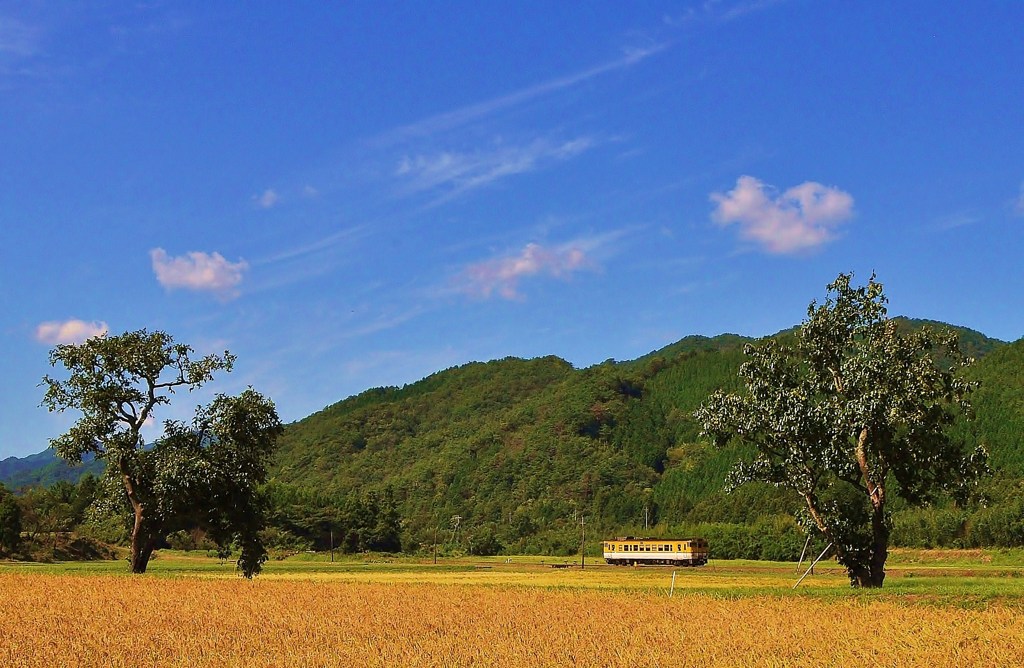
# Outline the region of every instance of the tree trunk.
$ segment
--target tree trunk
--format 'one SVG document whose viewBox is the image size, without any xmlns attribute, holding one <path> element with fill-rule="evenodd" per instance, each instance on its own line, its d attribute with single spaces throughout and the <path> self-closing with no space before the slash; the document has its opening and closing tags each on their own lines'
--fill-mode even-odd
<svg viewBox="0 0 1024 668">
<path fill-rule="evenodd" d="M 131 537 L 130 554 L 130 569 L 133 574 L 140 574 L 145 573 L 150 559 L 156 546 L 156 534 L 146 525 L 143 505 L 138 505 L 135 509 L 135 519 Z"/>
<path fill-rule="evenodd" d="M 866 445 L 869 437 L 869 429 L 865 427 L 859 432 L 855 454 L 863 478 L 865 490 L 872 508 L 871 519 L 872 538 L 867 563 L 858 569 L 856 573 L 851 571 L 851 579 L 855 581 L 857 587 L 878 588 L 883 586 L 885 576 L 884 567 L 888 554 L 887 550 L 890 532 L 886 522 L 885 507 L 887 498 L 885 485 L 887 469 L 881 462 L 874 472 L 868 462 Z"/>
<path fill-rule="evenodd" d="M 836 558 L 839 563 L 846 567 L 852 586 L 867 588 L 882 588 L 885 576 L 884 566 L 888 555 L 887 550 L 890 530 L 885 520 L 884 505 L 884 495 L 877 498 L 880 503 L 872 502 L 872 539 L 869 557 L 866 564 L 848 554 L 840 538 L 833 533 L 818 509 L 816 497 L 810 493 L 803 493 L 809 511 L 818 528 L 833 545 L 836 552 Z"/>
<path fill-rule="evenodd" d="M 131 538 L 129 563 L 132 574 L 141 574 L 145 572 L 156 545 L 156 533 L 147 524 L 145 514 L 145 506 L 137 493 L 137 486 L 128 466 L 126 458 L 122 457 L 118 461 L 126 494 L 134 512 L 134 520 Z"/>
<path fill-rule="evenodd" d="M 888 554 L 887 548 L 890 534 L 890 530 L 885 517 L 883 504 L 873 508 L 872 517 L 872 539 L 871 556 L 869 564 L 870 574 L 870 582 L 867 586 L 879 588 L 883 586 L 885 575 L 884 567 Z"/>
</svg>

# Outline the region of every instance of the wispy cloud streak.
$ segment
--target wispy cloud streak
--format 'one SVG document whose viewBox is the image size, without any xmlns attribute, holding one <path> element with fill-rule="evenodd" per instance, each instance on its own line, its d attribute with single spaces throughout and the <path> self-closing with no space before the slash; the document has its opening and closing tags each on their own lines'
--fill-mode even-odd
<svg viewBox="0 0 1024 668">
<path fill-rule="evenodd" d="M 38 31 L 19 21 L 8 17 L 0 16 L 0 57 L 17 58 L 27 58 L 37 54 L 38 50 Z"/>
<path fill-rule="evenodd" d="M 329 235 L 311 242 L 289 248 L 270 256 L 253 261 L 253 265 L 264 265 L 300 259 L 308 256 L 333 250 L 344 243 L 357 240 L 368 231 L 367 226 L 354 226 Z"/>
<path fill-rule="evenodd" d="M 492 150 L 463 153 L 447 151 L 429 155 L 404 156 L 395 169 L 395 175 L 402 183 L 407 192 L 414 193 L 439 189 L 444 191 L 446 199 L 486 185 L 503 178 L 536 170 L 547 164 L 567 160 L 584 152 L 596 144 L 591 138 L 582 137 L 556 144 L 548 140 L 539 139 L 523 146 L 500 146 Z"/>
<path fill-rule="evenodd" d="M 722 0 L 706 0 L 702 4 L 688 8 L 683 14 L 665 17 L 665 23 L 671 26 L 676 27 L 695 22 L 706 22 L 727 23 L 743 17 L 764 10 L 787 0 L 741 0 L 737 2 Z"/>
<path fill-rule="evenodd" d="M 379 143 L 386 144 L 453 129 L 467 124 L 508 108 L 519 105 L 539 97 L 573 87 L 610 72 L 631 67 L 668 48 L 668 44 L 659 44 L 652 47 L 629 49 L 619 58 L 585 70 L 557 78 L 504 95 L 448 112 L 436 115 L 396 129 L 378 138 Z"/>
</svg>

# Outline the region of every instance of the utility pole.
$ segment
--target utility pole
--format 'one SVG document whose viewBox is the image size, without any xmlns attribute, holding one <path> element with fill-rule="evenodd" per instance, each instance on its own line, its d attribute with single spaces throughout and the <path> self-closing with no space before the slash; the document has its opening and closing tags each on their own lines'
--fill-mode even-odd
<svg viewBox="0 0 1024 668">
<path fill-rule="evenodd" d="M 456 533 L 460 525 L 462 519 L 461 515 L 453 515 L 450 520 L 450 525 L 452 528 L 452 541 L 454 544 Z"/>
<path fill-rule="evenodd" d="M 581 542 L 581 570 L 585 570 L 585 516 L 581 515 L 580 517 L 581 531 L 582 535 Z"/>
<path fill-rule="evenodd" d="M 330 530 L 330 560 L 332 564 L 334 561 L 334 548 L 333 531 L 333 527 Z"/>
</svg>

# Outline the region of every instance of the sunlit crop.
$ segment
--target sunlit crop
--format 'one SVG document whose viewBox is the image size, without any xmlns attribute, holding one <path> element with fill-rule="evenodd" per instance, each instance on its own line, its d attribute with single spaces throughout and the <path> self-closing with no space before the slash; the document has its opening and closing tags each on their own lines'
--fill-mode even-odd
<svg viewBox="0 0 1024 668">
<path fill-rule="evenodd" d="M 751 597 L 731 600 L 681 592 L 671 599 L 663 593 L 598 590 L 401 583 L 395 584 L 264 578 L 252 582 L 236 579 L 7 574 L 0 575 L 0 665 L 33 667 L 68 666 L 423 666 L 850 665 L 1021 665 L 1024 660 L 1024 612 L 1019 607 L 994 604 L 982 609 L 910 604 L 896 600 Z"/>
</svg>

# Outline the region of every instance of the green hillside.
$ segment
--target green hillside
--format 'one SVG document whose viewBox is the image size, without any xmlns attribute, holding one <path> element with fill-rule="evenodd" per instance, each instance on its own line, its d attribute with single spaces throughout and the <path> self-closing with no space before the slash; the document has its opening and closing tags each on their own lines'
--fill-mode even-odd
<svg viewBox="0 0 1024 668">
<path fill-rule="evenodd" d="M 691 412 L 715 389 L 739 390 L 737 373 L 748 338 L 726 334 L 712 338 L 692 336 L 630 362 L 607 362 L 581 371 L 554 357 L 531 360 L 509 359 L 448 369 L 407 387 L 374 389 L 327 408 L 286 428 L 274 476 L 277 484 L 336 497 L 392 491 L 405 524 L 406 540 L 425 546 L 439 526 L 456 540 L 459 531 L 492 539 L 512 550 L 565 551 L 578 540 L 580 514 L 600 530 L 642 531 L 644 520 L 666 526 L 692 526 L 698 523 L 751 523 L 794 514 L 800 505 L 782 491 L 751 485 L 729 495 L 722 491 L 724 476 L 741 452 L 716 449 L 701 441 Z M 984 383 L 976 398 L 978 420 L 961 431 L 968 442 L 983 442 L 991 449 L 993 466 L 1013 478 L 1024 477 L 1024 450 L 1018 437 L 1022 413 L 1022 343 L 1008 346 L 970 330 L 959 330 L 966 351 L 980 359 L 970 373 Z M 907 327 L 943 326 L 939 323 L 903 319 Z"/>
<path fill-rule="evenodd" d="M 995 470 L 1016 478 L 1024 478 L 1024 338 L 1014 343 L 1003 346 L 981 359 L 970 369 L 969 377 L 982 383 L 974 396 L 975 420 L 962 426 L 963 437 L 973 442 L 983 444 L 990 453 L 990 464 Z"/>
<path fill-rule="evenodd" d="M 287 428 L 280 446 L 275 481 L 299 487 L 316 487 L 329 496 L 392 488 L 411 536 L 423 543 L 438 524 L 448 526 L 455 515 L 466 529 L 491 532 L 505 542 L 542 532 L 557 543 L 557 531 L 571 524 L 580 513 L 612 523 L 641 513 L 645 490 L 657 481 L 656 471 L 643 463 L 645 454 L 613 439 L 630 405 L 642 396 L 645 371 L 611 363 L 580 371 L 553 357 L 532 360 L 509 359 L 467 365 L 442 372 L 404 388 L 373 390 L 333 406 Z"/>
</svg>

